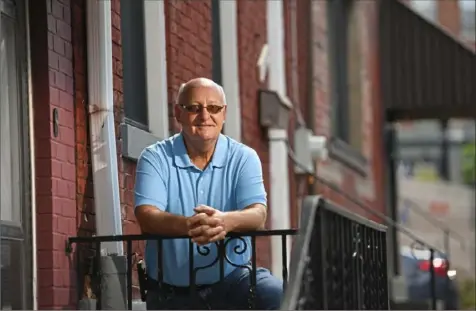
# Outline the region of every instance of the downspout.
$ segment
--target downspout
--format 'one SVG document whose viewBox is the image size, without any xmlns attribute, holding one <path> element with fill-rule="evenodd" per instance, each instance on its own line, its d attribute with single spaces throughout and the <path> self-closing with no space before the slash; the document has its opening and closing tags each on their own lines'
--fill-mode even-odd
<svg viewBox="0 0 476 311">
<path fill-rule="evenodd" d="M 94 0 L 86 2 L 87 10 L 87 49 L 88 71 L 88 93 L 89 101 L 88 108 L 89 116 L 91 149 L 93 173 L 96 220 L 96 235 L 122 235 L 122 226 L 119 191 L 117 158 L 113 108 L 113 84 L 112 51 L 111 6 L 111 2 Z M 112 254 L 123 255 L 123 245 L 119 242 L 102 243 L 101 253 L 106 254 Z"/>
<path fill-rule="evenodd" d="M 270 185 L 271 217 L 270 221 L 271 229 L 286 229 L 290 227 L 290 206 L 287 141 L 287 129 L 268 129 L 270 160 Z M 269 89 L 276 91 L 283 98 L 285 98 L 286 92 L 284 42 L 284 28 L 283 1 L 267 0 L 267 34 L 269 50 Z M 283 251 L 280 237 L 271 237 L 271 271 L 277 278 L 282 276 L 283 263 L 282 254 Z M 287 258 L 290 259 L 290 238 L 287 241 Z M 289 267 L 289 259 L 287 264 Z"/>
<path fill-rule="evenodd" d="M 93 177 L 97 235 L 122 235 L 122 223 L 119 190 L 116 140 L 113 107 L 113 84 L 112 51 L 111 1 L 90 0 L 86 2 L 87 12 L 87 46 L 88 78 L 88 106 Z M 100 251 L 101 255 L 100 263 L 102 288 L 100 301 L 96 301 L 97 309 L 110 310 L 123 310 L 127 308 L 126 297 L 126 285 L 127 261 L 124 255 L 122 242 L 101 243 Z M 82 300 L 83 304 L 89 302 Z"/>
<path fill-rule="evenodd" d="M 38 288 L 37 279 L 37 251 L 36 210 L 36 188 L 35 143 L 34 118 L 33 98 L 32 79 L 31 74 L 32 70 L 31 59 L 31 44 L 30 39 L 31 37 L 29 21 L 29 8 L 29 0 L 25 4 L 25 9 L 26 23 L 25 27 L 26 31 L 27 62 L 28 84 L 28 105 L 29 127 L 29 142 L 30 164 L 30 170 L 31 204 L 31 228 L 32 250 L 32 307 L 33 310 L 37 310 L 38 306 L 38 299 L 37 292 Z"/>
</svg>

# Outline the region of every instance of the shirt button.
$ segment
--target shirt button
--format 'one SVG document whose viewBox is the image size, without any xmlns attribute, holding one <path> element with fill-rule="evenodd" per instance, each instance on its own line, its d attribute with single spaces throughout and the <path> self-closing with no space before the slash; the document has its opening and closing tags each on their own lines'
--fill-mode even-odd
<svg viewBox="0 0 476 311">
<path fill-rule="evenodd" d="M 202 190 L 200 190 L 200 193 L 203 194 L 205 192 Z"/>
</svg>

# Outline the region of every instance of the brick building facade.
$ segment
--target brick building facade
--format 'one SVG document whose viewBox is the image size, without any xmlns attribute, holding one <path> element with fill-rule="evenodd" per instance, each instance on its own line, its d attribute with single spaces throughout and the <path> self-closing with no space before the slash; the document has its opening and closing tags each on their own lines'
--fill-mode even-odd
<svg viewBox="0 0 476 311">
<path fill-rule="evenodd" d="M 24 143 L 23 153 L 33 158 L 22 166 L 31 178 L 26 177 L 24 196 L 28 198 L 23 207 L 24 253 L 11 254 L 12 262 L 22 256 L 24 276 L 17 288 L 23 295 L 23 302 L 16 302 L 15 307 L 28 308 L 36 305 L 40 309 L 74 308 L 77 300 L 74 259 L 65 255 L 65 243 L 68 236 L 89 235 L 95 233 L 95 210 L 88 101 L 87 0 L 0 0 L 17 11 L 18 63 L 25 63 L 18 72 L 25 83 L 21 102 L 24 107 L 31 105 L 32 122 L 25 122 Z M 377 38 L 377 9 L 374 2 L 352 1 L 350 7 L 331 6 L 325 1 L 308 1 L 285 0 L 283 4 L 286 95 L 294 105 L 289 122 L 288 136 L 292 146 L 295 127 L 302 121 L 318 135 L 326 135 L 331 141 L 330 160 L 317 164 L 317 174 L 335 184 L 345 192 L 364 201 L 374 210 L 384 212 L 384 169 L 382 159 L 382 113 L 379 101 Z M 213 77 L 213 21 L 211 0 L 164 1 L 168 121 L 170 133 L 180 131 L 172 116 L 174 98 L 180 84 L 196 76 Z M 241 141 L 256 150 L 262 160 L 266 189 L 271 192 L 268 134 L 259 124 L 258 90 L 267 88 L 267 81 L 260 81 L 257 62 L 267 39 L 267 1 L 236 1 L 237 47 L 241 129 Z M 121 16 L 121 0 L 111 0 L 113 91 L 119 189 L 124 234 L 140 233 L 133 214 L 134 160 L 124 155 L 123 127 L 127 118 L 125 89 L 124 34 L 126 28 Z M 310 188 L 308 176 L 295 175 L 293 162 L 289 161 L 288 170 L 292 228 L 298 226 L 299 200 L 311 191 L 318 193 L 367 217 L 377 219 L 349 202 L 338 193 L 317 182 Z M 259 264 L 270 267 L 269 240 L 261 239 Z M 134 250 L 141 254 L 142 246 L 134 245 Z M 269 205 L 271 214 L 276 203 L 271 201 Z M 350 27 L 342 27 L 342 20 L 346 20 Z M 28 217 L 35 219 L 32 227 Z M 343 44 L 341 37 L 349 38 Z M 2 274 L 11 272 L 2 268 Z"/>
</svg>

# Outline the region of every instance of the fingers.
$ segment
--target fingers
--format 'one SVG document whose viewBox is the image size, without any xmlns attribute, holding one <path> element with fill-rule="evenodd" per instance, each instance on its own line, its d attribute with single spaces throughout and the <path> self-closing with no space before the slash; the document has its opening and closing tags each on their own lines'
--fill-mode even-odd
<svg viewBox="0 0 476 311">
<path fill-rule="evenodd" d="M 211 227 L 206 225 L 204 226 L 200 226 L 196 228 L 189 231 L 189 234 L 192 238 L 193 239 L 201 237 L 206 237 L 207 239 L 213 237 L 223 231 L 223 227 L 220 226 L 216 227 Z"/>
<path fill-rule="evenodd" d="M 202 225 L 205 225 L 207 221 L 203 221 L 209 216 L 203 213 L 199 213 L 201 214 L 196 214 L 193 216 L 187 219 L 187 225 L 189 229 Z M 202 223 L 202 221 L 205 222 L 205 223 Z"/>
<path fill-rule="evenodd" d="M 208 242 L 211 243 L 225 239 L 227 232 L 224 230 L 223 230 L 216 235 L 211 238 L 210 238 Z"/>
<path fill-rule="evenodd" d="M 200 227 L 190 230 L 190 236 L 192 237 L 192 241 L 198 244 L 199 245 L 203 245 L 217 241 L 225 238 L 226 234 L 226 232 L 222 226 L 215 227 L 205 226 L 200 226 Z"/>
<path fill-rule="evenodd" d="M 226 234 L 223 217 L 219 217 L 218 211 L 211 207 L 203 205 L 198 205 L 194 210 L 196 214 L 187 220 L 187 224 L 189 229 L 188 233 L 194 243 L 196 243 L 199 245 L 203 245 L 221 240 L 225 238 Z"/>
<path fill-rule="evenodd" d="M 188 227 L 189 229 L 193 229 L 199 226 L 203 226 L 207 225 L 213 227 L 215 227 L 223 224 L 223 220 L 220 218 L 215 217 L 211 217 L 204 213 L 200 213 L 193 216 L 188 219 Z"/>
<path fill-rule="evenodd" d="M 204 213 L 210 216 L 211 216 L 216 213 L 216 209 L 213 208 L 205 205 L 200 205 L 196 207 L 195 206 L 194 211 L 197 213 Z"/>
</svg>

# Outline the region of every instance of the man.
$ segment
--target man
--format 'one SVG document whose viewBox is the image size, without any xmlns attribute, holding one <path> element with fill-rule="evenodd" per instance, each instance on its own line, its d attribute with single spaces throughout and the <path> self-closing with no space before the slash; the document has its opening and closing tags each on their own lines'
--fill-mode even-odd
<svg viewBox="0 0 476 311">
<path fill-rule="evenodd" d="M 190 236 L 195 245 L 193 256 L 195 268 L 211 265 L 217 257 L 217 248 L 213 242 L 223 240 L 228 232 L 234 232 L 255 230 L 263 227 L 266 219 L 266 193 L 264 187 L 260 159 L 254 150 L 221 134 L 226 115 L 226 100 L 223 88 L 207 78 L 196 78 L 182 85 L 179 91 L 175 106 L 175 117 L 182 127 L 181 133 L 146 148 L 139 158 L 136 171 L 135 200 L 135 215 L 143 231 L 148 233 L 172 236 Z M 159 291 L 157 264 L 157 241 L 148 241 L 146 248 L 147 275 L 150 281 L 147 297 L 147 309 L 247 309 L 250 289 L 249 263 L 251 246 L 247 237 L 247 250 L 241 255 L 237 248 L 244 249 L 243 241 L 232 239 L 227 243 L 226 252 L 231 263 L 246 266 L 239 268 L 225 261 L 224 270 L 225 279 L 220 282 L 220 267 L 218 263 L 209 268 L 198 270 L 195 279 L 197 286 L 197 299 L 190 299 L 189 260 L 189 243 L 187 239 L 163 240 L 163 285 Z M 256 309 L 279 309 L 283 292 L 282 282 L 270 274 L 268 270 L 259 268 L 256 277 Z M 208 247 L 208 255 L 203 247 Z"/>
</svg>

